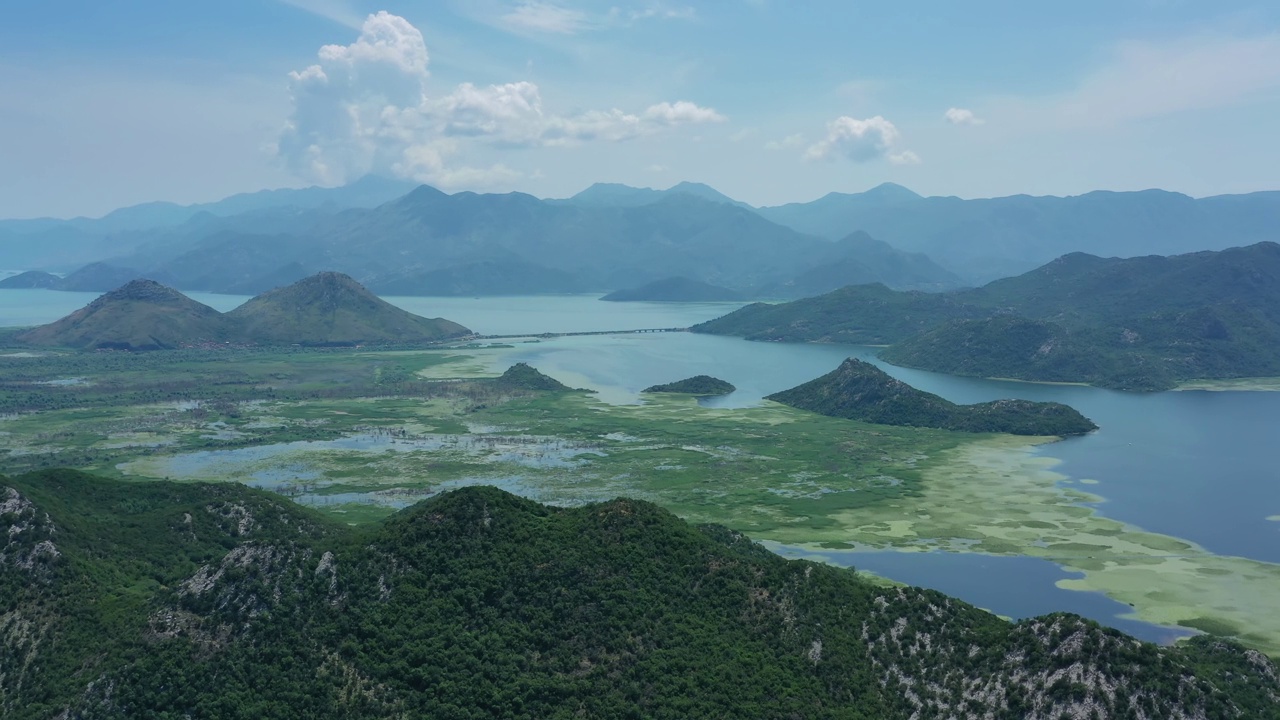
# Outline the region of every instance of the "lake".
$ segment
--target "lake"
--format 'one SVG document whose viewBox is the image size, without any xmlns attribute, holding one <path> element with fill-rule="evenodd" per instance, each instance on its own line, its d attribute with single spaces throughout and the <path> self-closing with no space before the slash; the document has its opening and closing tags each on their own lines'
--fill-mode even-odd
<svg viewBox="0 0 1280 720">
<path fill-rule="evenodd" d="M 635 403 L 642 387 L 706 373 L 736 384 L 737 392 L 705 402 L 730 408 L 758 404 L 765 395 L 800 384 L 832 370 L 847 356 L 869 359 L 903 381 L 961 404 L 1011 397 L 1070 404 L 1102 426 L 1096 433 L 1042 447 L 1038 452 L 1064 461 L 1056 470 L 1070 476 L 1073 487 L 1107 498 L 1096 506 L 1100 514 L 1149 530 L 1193 541 L 1215 553 L 1280 563 L 1280 392 L 1194 391 L 1136 394 L 1070 385 L 1047 385 L 955 377 L 894 367 L 877 360 L 875 347 L 758 343 L 732 338 L 676 333 L 567 337 L 519 346 L 515 360 L 525 361 L 571 385 L 595 389 L 606 402 Z M 1114 617 L 1116 609 L 1088 594 L 1056 589 L 1052 583 L 1065 576 L 1057 566 L 1043 560 L 950 554 L 854 553 L 828 559 L 873 570 L 889 577 L 949 592 L 999 613 L 1016 617 L 1067 608 L 1152 639 L 1163 639 L 1169 631 L 1138 628 Z M 732 311 L 737 303 L 605 303 L 589 295 L 507 298 L 386 298 L 391 302 L 421 315 L 446 317 L 485 334 L 575 332 L 688 326 Z M 97 294 L 30 290 L 0 290 L 0 327 L 50 322 L 90 302 Z M 196 293 L 190 296 L 220 310 L 231 310 L 247 298 Z M 1004 592 L 987 592 L 964 584 L 980 565 L 981 587 L 1004 588 Z"/>
</svg>

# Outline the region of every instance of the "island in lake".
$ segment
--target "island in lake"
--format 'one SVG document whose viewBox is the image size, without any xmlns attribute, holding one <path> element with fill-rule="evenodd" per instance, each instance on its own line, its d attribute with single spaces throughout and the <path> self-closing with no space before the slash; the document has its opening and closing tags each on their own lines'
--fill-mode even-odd
<svg viewBox="0 0 1280 720">
<path fill-rule="evenodd" d="M 937 395 L 916 389 L 863 360 L 848 358 L 833 372 L 794 388 L 770 395 L 768 399 L 787 405 L 825 415 L 887 425 L 936 428 L 956 431 L 1041 436 L 1067 436 L 1084 434 L 1098 429 L 1094 423 L 1069 406 L 1060 403 L 1007 399 L 969 405 L 957 405 Z"/>
<path fill-rule="evenodd" d="M 737 388 L 729 382 L 707 375 L 698 375 L 675 382 L 651 386 L 643 390 L 644 393 L 676 393 L 706 396 L 724 395 L 734 392 Z"/>
</svg>

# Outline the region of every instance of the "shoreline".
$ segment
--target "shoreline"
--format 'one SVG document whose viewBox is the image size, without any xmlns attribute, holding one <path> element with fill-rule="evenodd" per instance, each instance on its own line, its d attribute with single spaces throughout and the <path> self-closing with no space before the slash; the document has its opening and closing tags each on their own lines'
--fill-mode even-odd
<svg viewBox="0 0 1280 720">
<path fill-rule="evenodd" d="M 1189 380 L 1180 383 L 1171 390 L 1175 392 L 1190 391 L 1225 392 L 1230 391 L 1255 392 L 1280 392 L 1280 377 L 1256 377 L 1252 378 L 1216 379 Z"/>
<path fill-rule="evenodd" d="M 1272 599 L 1280 596 L 1280 565 L 1245 558 L 1216 555 L 1190 541 L 1155 533 L 1106 517 L 1085 504 L 1104 499 L 1064 484 L 1072 478 L 1054 470 L 1062 461 L 1035 452 L 1050 439 L 992 436 L 945 451 L 923 464 L 924 489 L 921 497 L 887 507 L 874 507 L 841 514 L 837 520 L 852 533 L 847 541 L 882 550 L 947 550 L 963 544 L 966 552 L 1003 556 L 1021 556 L 1045 559 L 1082 576 L 1057 581 L 1061 589 L 1096 591 L 1133 609 L 1121 618 L 1230 636 L 1273 657 L 1280 657 L 1280 619 L 1274 612 Z M 809 551 L 822 552 L 815 544 L 806 544 Z"/>
</svg>

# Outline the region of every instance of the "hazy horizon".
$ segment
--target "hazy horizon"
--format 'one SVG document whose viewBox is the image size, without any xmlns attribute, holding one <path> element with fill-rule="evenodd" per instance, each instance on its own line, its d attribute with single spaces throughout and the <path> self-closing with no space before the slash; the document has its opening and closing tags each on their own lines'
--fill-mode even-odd
<svg viewBox="0 0 1280 720">
<path fill-rule="evenodd" d="M 1280 110 L 1280 7 L 1264 2 L 1183 3 L 1140 0 L 1059 8 L 1020 3 L 877 5 L 815 3 L 796 8 L 767 0 L 715 3 L 656 0 L 604 3 L 585 0 L 410 3 L 403 0 L 283 0 L 192 6 L 146 0 L 111 6 L 73 0 L 58 14 L 34 3 L 10 8 L 0 33 L 7 52 L 0 71 L 0 218 L 99 216 L 118 208 L 154 201 L 193 204 L 260 189 L 342 184 L 371 172 L 413 180 L 449 191 L 524 192 L 543 198 L 567 197 L 598 181 L 664 189 L 682 180 L 701 182 L 754 206 L 773 206 L 895 182 L 921 194 L 969 198 L 1163 189 L 1196 197 L 1276 190 L 1280 150 L 1271 128 Z"/>
<path fill-rule="evenodd" d="M 100 219 L 114 211 L 152 204 L 171 204 L 181 206 L 212 204 L 233 196 L 282 190 L 299 190 L 320 187 L 342 187 L 351 183 L 339 186 L 299 185 L 239 191 L 229 194 L 186 202 L 178 202 L 161 199 L 121 206 L 105 212 L 89 215 L 37 216 L 0 217 L 0 222 L 12 220 L 53 220 Z M 1197 195 L 1167 188 L 1150 187 L 1119 190 L 1108 188 L 1098 188 L 1076 193 L 1059 195 L 1051 194 L 1014 193 L 1007 195 L 973 196 L 916 193 L 923 198 L 950 197 L 966 200 L 994 199 L 1017 196 L 1042 197 L 1074 197 L 1096 193 L 1162 192 L 1185 195 L 1194 199 L 1199 199 L 1221 195 L 1243 195 L 1268 192 L 1280 192 L 1280 189 L 1263 189 L 1233 193 Z M 679 180 L 666 185 L 632 185 L 625 183 L 593 182 L 578 190 L 565 195 L 540 195 L 521 190 L 478 190 L 460 189 L 448 190 L 434 186 L 429 183 L 415 183 L 414 187 L 430 186 L 450 194 L 466 192 L 476 192 L 480 194 L 500 194 L 519 193 L 531 195 L 541 200 L 566 200 L 596 185 L 621 185 L 638 190 L 667 191 L 683 184 L 705 185 L 717 191 L 721 190 L 709 183 L 692 180 Z M 900 187 L 915 193 L 914 189 L 900 183 L 885 181 L 860 190 L 829 191 L 813 197 L 771 205 L 751 205 L 762 210 L 789 204 L 802 204 L 815 201 L 832 193 L 855 194 L 870 192 L 887 185 Z M 724 194 L 735 201 L 746 202 L 725 192 Z M 357 178 L 354 183 L 365 178 Z M 413 180 L 403 179 L 407 183 Z"/>
</svg>

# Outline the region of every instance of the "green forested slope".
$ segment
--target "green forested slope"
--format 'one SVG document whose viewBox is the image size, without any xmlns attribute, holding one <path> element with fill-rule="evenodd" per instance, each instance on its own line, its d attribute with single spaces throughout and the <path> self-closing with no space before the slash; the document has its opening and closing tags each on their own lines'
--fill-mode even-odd
<svg viewBox="0 0 1280 720">
<path fill-rule="evenodd" d="M 340 273 L 322 272 L 285 287 L 269 291 L 252 299 L 228 313 L 227 317 L 236 324 L 240 335 L 251 341 L 267 344 L 303 344 L 316 345 L 434 341 L 467 335 L 470 331 L 458 324 L 441 318 L 428 319 L 409 313 L 382 300 L 349 277 Z"/>
<path fill-rule="evenodd" d="M 171 289 L 151 280 L 134 280 L 94 300 L 85 307 L 55 322 L 32 329 L 16 336 L 19 342 L 35 345 L 68 347 L 82 349 L 158 350 L 209 342 L 224 342 L 236 335 L 236 330 L 226 316 Z"/>
<path fill-rule="evenodd" d="M 1112 388 L 1146 390 L 1170 388 L 1183 379 L 1280 376 L 1280 244 L 1265 242 L 1247 247 L 1169 257 L 1100 258 L 1075 252 L 1021 276 L 995 281 L 981 288 L 937 295 L 899 292 L 879 286 L 857 286 L 782 305 L 755 304 L 693 328 L 697 332 L 736 335 L 762 340 L 838 342 L 894 345 L 883 356 L 896 364 L 955 374 L 1090 383 Z"/>
<path fill-rule="evenodd" d="M 873 587 L 846 570 L 776 557 L 734 533 L 716 527 L 694 528 L 649 503 L 622 500 L 570 509 L 548 508 L 490 488 L 463 489 L 416 505 L 369 529 L 342 528 L 275 496 L 236 485 L 140 484 L 98 479 L 66 470 L 0 479 L 0 713 L 7 718 L 395 718 L 742 717 L 779 718 L 1104 717 L 1277 718 L 1276 670 L 1262 655 L 1203 638 L 1177 648 L 1160 649 L 1071 616 L 1057 615 L 1011 624 L 933 591 Z"/>
</svg>

